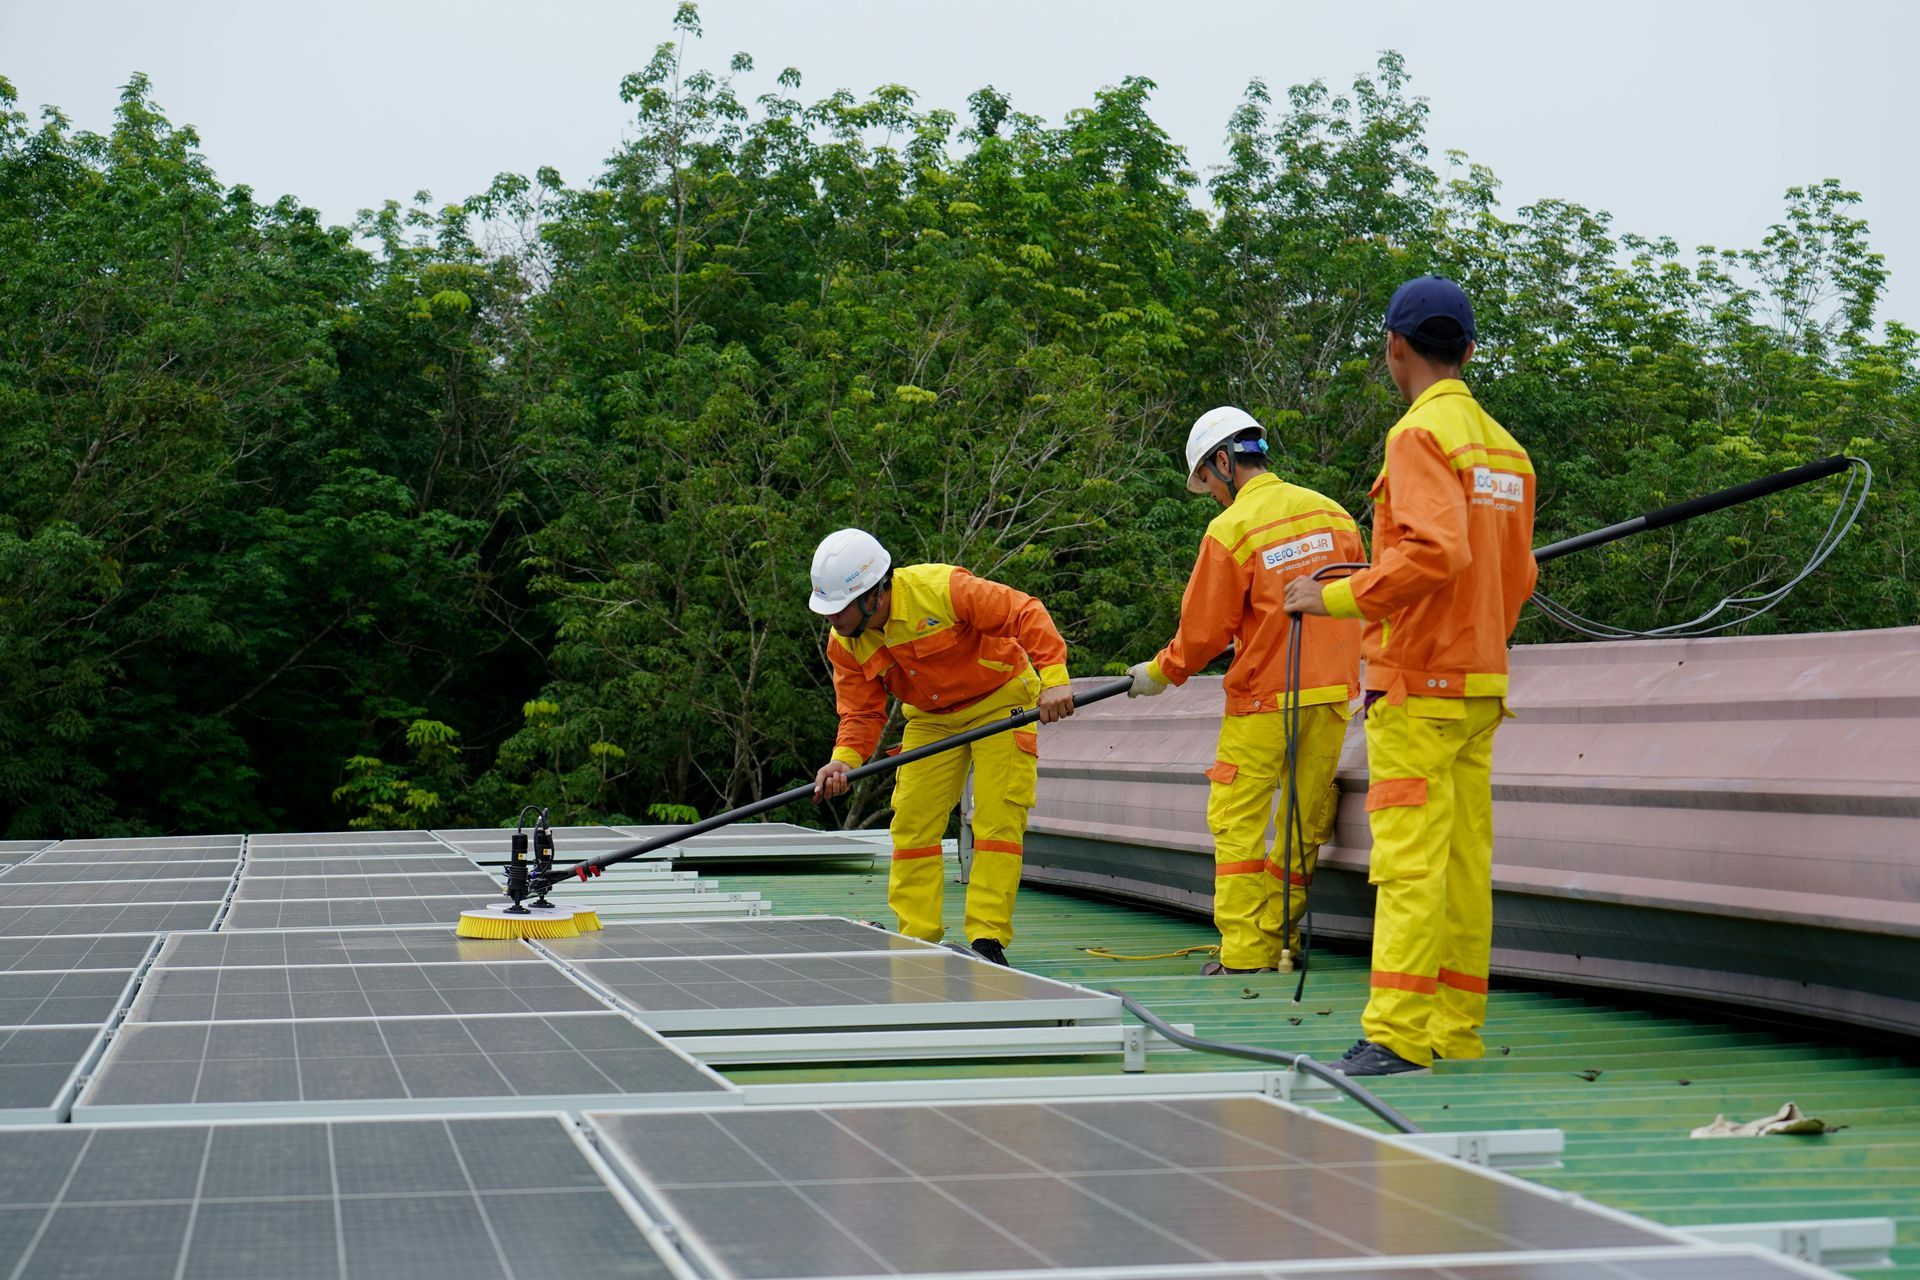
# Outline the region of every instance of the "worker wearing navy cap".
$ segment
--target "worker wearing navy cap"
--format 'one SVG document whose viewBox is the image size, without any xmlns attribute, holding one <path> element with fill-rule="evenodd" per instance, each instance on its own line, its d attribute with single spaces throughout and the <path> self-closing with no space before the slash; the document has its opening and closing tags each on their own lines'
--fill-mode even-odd
<svg viewBox="0 0 1920 1280">
<path fill-rule="evenodd" d="M 1475 349 L 1476 328 L 1466 293 L 1451 280 L 1428 275 L 1402 284 L 1390 301 L 1385 322 L 1388 372 L 1410 407 L 1387 435 L 1384 464 L 1373 485 L 1374 560 L 1370 567 L 1332 584 L 1299 577 L 1288 582 L 1287 608 L 1305 614 L 1364 619 L 1365 721 L 1370 778 L 1367 806 L 1373 839 L 1369 879 L 1377 888 L 1369 1001 L 1361 1019 L 1365 1035 L 1337 1064 L 1348 1075 L 1383 1075 L 1425 1069 L 1436 1056 L 1465 1059 L 1482 1057 L 1491 935 L 1492 742 L 1506 711 L 1508 641 L 1533 587 L 1534 472 L 1527 452 L 1475 400 L 1460 375 Z"/>
</svg>

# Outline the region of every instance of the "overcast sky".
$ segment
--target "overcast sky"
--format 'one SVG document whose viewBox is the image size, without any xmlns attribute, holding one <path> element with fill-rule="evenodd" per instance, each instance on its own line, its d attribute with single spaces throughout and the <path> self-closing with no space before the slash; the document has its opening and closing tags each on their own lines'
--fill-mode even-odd
<svg viewBox="0 0 1920 1280">
<path fill-rule="evenodd" d="M 1406 55 L 1415 92 L 1430 99 L 1429 144 L 1467 152 L 1501 177 L 1507 209 L 1550 195 L 1613 212 L 1616 228 L 1733 248 L 1755 245 L 1779 214 L 1786 187 L 1834 176 L 1865 196 L 1864 213 L 1893 276 L 1881 315 L 1920 324 L 1920 179 L 1911 103 L 1920 6 L 1907 0 L 1656 2 L 1590 4 L 1371 0 L 1364 4 L 983 0 L 938 4 L 869 0 L 705 0 L 700 58 L 719 69 L 736 49 L 755 55 L 750 95 L 790 64 L 804 73 L 803 98 L 897 82 L 964 115 L 966 94 L 988 82 L 1011 94 L 1017 108 L 1055 120 L 1125 74 L 1156 80 L 1155 115 L 1201 171 L 1223 159 L 1225 120 L 1250 77 L 1282 87 L 1315 78 L 1344 85 L 1389 47 Z M 617 84 L 669 36 L 674 0 L 322 0 L 0 0 L 0 67 L 30 111 L 51 102 L 84 128 L 107 128 L 118 89 L 136 69 L 151 75 L 156 99 L 174 122 L 194 124 L 221 179 L 251 184 L 263 198 L 290 191 L 334 221 L 423 188 L 447 202 L 482 189 L 495 173 L 553 165 L 572 183 L 586 182 L 628 130 Z"/>
</svg>

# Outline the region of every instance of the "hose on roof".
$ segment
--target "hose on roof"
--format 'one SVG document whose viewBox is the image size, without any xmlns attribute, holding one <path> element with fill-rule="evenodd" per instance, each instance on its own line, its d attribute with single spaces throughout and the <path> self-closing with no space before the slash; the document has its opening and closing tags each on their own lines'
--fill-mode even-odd
<svg viewBox="0 0 1920 1280">
<path fill-rule="evenodd" d="M 1241 1044 L 1208 1040 L 1180 1031 L 1123 991 L 1110 989 L 1105 993 L 1118 998 L 1126 1010 L 1158 1034 L 1189 1049 L 1284 1065 L 1326 1082 L 1356 1101 L 1398 1132 L 1410 1134 L 1423 1132 L 1420 1127 L 1379 1097 L 1342 1074 L 1305 1055 Z"/>
</svg>

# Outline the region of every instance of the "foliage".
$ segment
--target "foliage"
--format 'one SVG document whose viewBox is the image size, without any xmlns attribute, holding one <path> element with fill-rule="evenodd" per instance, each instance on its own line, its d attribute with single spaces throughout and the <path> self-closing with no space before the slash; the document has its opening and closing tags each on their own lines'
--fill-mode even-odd
<svg viewBox="0 0 1920 1280">
<path fill-rule="evenodd" d="M 508 175 L 461 204 L 389 203 L 348 230 L 213 178 L 192 130 L 171 125 L 135 76 L 108 135 L 76 132 L 54 111 L 32 126 L 0 79 L 0 542 L 0 835 L 494 823 L 532 801 L 566 822 L 712 813 L 810 777 L 834 731 L 818 621 L 802 607 L 810 547 L 833 527 L 870 527 L 901 559 L 957 562 L 1043 597 L 1084 673 L 1137 659 L 1165 638 L 1208 506 L 1181 491 L 1177 462 L 1187 423 L 1214 403 L 1241 403 L 1270 425 L 1281 471 L 1360 512 L 1398 401 L 1382 370 L 1377 317 L 1400 279 L 1437 269 L 1465 282 L 1482 318 L 1475 390 L 1531 449 L 1540 472 L 1542 541 L 1841 449 L 1868 457 L 1878 473 L 1864 528 L 1759 631 L 1910 625 L 1920 616 L 1911 551 L 1920 547 L 1920 336 L 1878 313 L 1886 272 L 1840 182 L 1795 187 L 1761 245 L 1723 252 L 1615 231 L 1605 214 L 1554 200 L 1505 211 L 1492 173 L 1456 153 L 1429 151 L 1425 105 L 1396 54 L 1346 88 L 1252 84 L 1228 123 L 1229 158 L 1203 188 L 1150 112 L 1151 82 L 1128 78 L 1053 125 L 984 87 L 960 117 L 895 86 L 805 101 L 796 71 L 748 102 L 744 54 L 719 73 L 697 66 L 698 15 L 683 4 L 672 39 L 619 87 L 634 114 L 627 142 L 588 185 Z M 1556 563 L 1543 584 L 1570 606 L 1623 626 L 1665 623 L 1790 573 L 1833 514 L 1831 488 L 1802 491 Z M 882 818 L 886 787 L 861 787 L 829 820 L 865 826 Z M 1522 639 L 1566 639 L 1530 615 Z"/>
</svg>

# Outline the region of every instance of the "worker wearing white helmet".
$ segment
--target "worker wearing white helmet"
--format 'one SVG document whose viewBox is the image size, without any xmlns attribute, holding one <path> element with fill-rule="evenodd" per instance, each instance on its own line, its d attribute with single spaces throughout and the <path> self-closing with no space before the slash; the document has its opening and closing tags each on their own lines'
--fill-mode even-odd
<svg viewBox="0 0 1920 1280">
<path fill-rule="evenodd" d="M 1294 620 L 1283 608 L 1287 581 L 1334 563 L 1359 561 L 1365 556 L 1355 523 L 1339 504 L 1319 493 L 1281 480 L 1270 471 L 1264 428 L 1241 408 L 1219 407 L 1199 417 L 1190 431 L 1186 452 L 1187 488 L 1210 496 L 1225 510 L 1210 522 L 1183 598 L 1177 633 L 1156 658 L 1130 667 L 1134 696 L 1154 696 L 1198 671 L 1232 644 L 1236 651 L 1224 682 L 1225 712 L 1210 781 L 1208 821 L 1215 843 L 1214 917 L 1222 939 L 1219 957 L 1202 972 L 1236 974 L 1275 968 L 1298 953 L 1298 929 L 1320 844 L 1331 834 L 1337 799 L 1334 777 L 1358 683 L 1359 626 L 1332 619 L 1311 619 L 1303 635 L 1294 853 L 1265 839 L 1280 797 L 1283 829 L 1288 773 L 1284 707 L 1290 687 L 1287 656 Z"/>
<path fill-rule="evenodd" d="M 893 568 L 888 552 L 870 533 L 844 528 L 824 538 L 813 557 L 811 609 L 832 623 L 826 646 L 841 723 L 832 759 L 816 772 L 816 802 L 845 793 L 847 773 L 874 755 L 887 721 L 889 694 L 900 702 L 906 721 L 902 749 L 916 748 L 1037 705 L 1044 724 L 1073 714 L 1064 643 L 1041 601 L 1009 587 L 976 577 L 963 568 L 936 563 Z M 903 933 L 932 941 L 942 938 L 943 837 L 971 766 L 975 776 L 974 859 L 965 910 L 965 935 L 976 953 L 1005 965 L 1028 812 L 1036 799 L 1038 732 L 1013 730 L 904 766 L 895 783 L 889 901 Z"/>
</svg>

